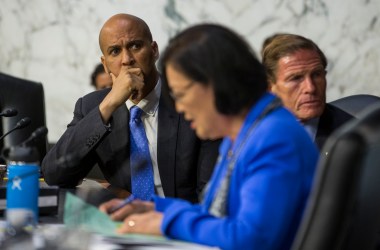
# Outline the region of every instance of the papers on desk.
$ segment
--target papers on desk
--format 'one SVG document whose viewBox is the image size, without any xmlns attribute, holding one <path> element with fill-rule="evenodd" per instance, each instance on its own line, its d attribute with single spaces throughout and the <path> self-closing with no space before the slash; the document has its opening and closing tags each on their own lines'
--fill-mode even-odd
<svg viewBox="0 0 380 250">
<path fill-rule="evenodd" d="M 64 210 L 64 224 L 68 227 L 85 229 L 85 230 L 109 236 L 116 236 L 116 229 L 120 224 L 119 222 L 115 222 L 110 219 L 109 216 L 99 211 L 98 208 L 86 203 L 78 197 L 68 192 L 66 195 Z"/>
<path fill-rule="evenodd" d="M 96 241 L 104 242 L 117 245 L 125 248 L 133 247 L 133 249 L 187 249 L 196 250 L 217 249 L 180 241 L 172 240 L 163 237 L 132 234 L 117 234 L 116 230 L 121 224 L 120 222 L 116 222 L 111 220 L 108 215 L 104 214 L 95 207 L 85 202 L 76 196 L 67 192 L 64 211 L 64 224 L 68 227 L 80 228 L 97 234 L 103 237 L 95 237 Z"/>
</svg>

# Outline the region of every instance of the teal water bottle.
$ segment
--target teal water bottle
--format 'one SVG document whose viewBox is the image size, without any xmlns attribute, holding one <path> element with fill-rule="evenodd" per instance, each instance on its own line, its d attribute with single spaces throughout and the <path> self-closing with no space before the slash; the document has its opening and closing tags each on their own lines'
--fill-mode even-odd
<svg viewBox="0 0 380 250">
<path fill-rule="evenodd" d="M 14 228 L 24 228 L 37 226 L 38 220 L 38 207 L 39 185 L 39 155 L 35 147 L 28 147 L 16 146 L 10 148 L 9 151 L 5 152 L 8 164 L 8 178 L 6 194 L 6 219 L 9 225 Z"/>
</svg>

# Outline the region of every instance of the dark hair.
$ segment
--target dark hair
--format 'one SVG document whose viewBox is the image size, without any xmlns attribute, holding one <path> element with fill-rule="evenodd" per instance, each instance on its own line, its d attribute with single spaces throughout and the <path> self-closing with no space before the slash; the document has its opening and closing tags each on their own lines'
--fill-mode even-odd
<svg viewBox="0 0 380 250">
<path fill-rule="evenodd" d="M 299 35 L 282 33 L 277 33 L 265 39 L 263 45 L 261 52 L 263 65 L 265 66 L 267 77 L 272 83 L 276 82 L 276 76 L 278 68 L 278 61 L 285 56 L 292 54 L 298 51 L 303 49 L 310 50 L 317 52 L 320 58 L 322 64 L 325 69 L 327 66 L 327 58 L 317 45 L 311 40 L 306 38 Z"/>
<path fill-rule="evenodd" d="M 99 74 L 104 73 L 105 73 L 105 71 L 103 66 L 100 62 L 99 64 L 97 64 L 90 78 L 91 78 L 91 85 L 95 87 L 96 87 L 96 78 Z"/>
<path fill-rule="evenodd" d="M 161 58 L 160 65 L 161 72 L 163 76 L 163 83 L 167 88 L 166 66 L 169 63 L 183 74 L 200 84 L 213 86 L 216 107 L 219 112 L 225 114 L 237 114 L 245 108 L 252 106 L 267 90 L 267 82 L 264 68 L 258 60 L 250 47 L 239 35 L 227 28 L 219 25 L 209 24 L 201 24 L 189 28 L 180 33 L 170 40 L 168 45 Z"/>
</svg>

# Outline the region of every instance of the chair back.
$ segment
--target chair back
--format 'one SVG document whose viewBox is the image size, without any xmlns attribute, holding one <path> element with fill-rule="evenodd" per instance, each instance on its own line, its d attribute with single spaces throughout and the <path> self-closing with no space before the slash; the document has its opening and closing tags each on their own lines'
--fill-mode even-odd
<svg viewBox="0 0 380 250">
<path fill-rule="evenodd" d="M 11 117 L 1 117 L 0 128 L 0 135 L 2 135 L 14 128 L 19 120 L 25 117 L 29 117 L 31 119 L 31 123 L 27 127 L 14 131 L 5 137 L 3 141 L 0 141 L 0 153 L 3 148 L 17 145 L 21 143 L 25 140 L 38 128 L 42 126 L 46 126 L 45 113 L 44 90 L 42 84 L 18 78 L 0 73 L 0 112 L 10 108 L 15 108 L 18 112 L 17 116 Z M 36 146 L 40 155 L 41 162 L 46 153 L 47 147 L 47 136 L 42 138 L 36 142 Z"/>
<path fill-rule="evenodd" d="M 341 109 L 355 117 L 363 110 L 377 103 L 378 105 L 380 102 L 380 97 L 372 95 L 364 94 L 360 94 L 356 95 L 353 95 L 341 98 L 331 102 L 329 103 Z"/>
<path fill-rule="evenodd" d="M 314 182 L 307 206 L 293 245 L 292 250 L 322 250 L 332 249 L 336 250 L 373 249 L 377 241 L 380 224 L 380 105 L 376 105 L 371 108 L 359 114 L 357 119 L 350 121 L 334 132 L 323 147 L 318 165 Z"/>
</svg>

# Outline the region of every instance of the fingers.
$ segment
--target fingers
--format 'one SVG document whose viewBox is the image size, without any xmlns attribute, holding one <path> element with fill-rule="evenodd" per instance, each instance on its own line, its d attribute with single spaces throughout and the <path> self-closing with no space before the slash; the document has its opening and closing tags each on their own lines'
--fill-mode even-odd
<svg viewBox="0 0 380 250">
<path fill-rule="evenodd" d="M 141 69 L 139 68 L 131 68 L 124 66 L 126 67 L 122 67 L 120 72 L 118 76 L 118 77 L 122 75 L 122 76 L 124 75 L 129 77 L 134 80 L 139 81 L 143 81 L 144 79 L 144 75 Z"/>
<path fill-rule="evenodd" d="M 139 98 L 143 88 L 145 84 L 144 83 L 144 76 L 140 68 L 129 68 L 123 67 L 120 72 L 118 76 L 113 78 L 113 88 L 117 94 L 116 96 L 121 99 L 120 103 L 124 103 L 127 99 L 131 97 L 132 100 Z"/>
<path fill-rule="evenodd" d="M 125 70 L 130 73 L 135 75 L 143 79 L 143 73 L 141 69 L 139 68 L 126 68 Z"/>
<path fill-rule="evenodd" d="M 150 202 L 143 201 L 137 200 L 129 204 L 124 206 L 117 210 L 111 213 L 112 210 L 120 205 L 123 201 L 122 199 L 113 199 L 109 201 L 104 203 L 99 206 L 99 210 L 109 215 L 111 219 L 117 221 L 122 221 L 128 216 L 135 213 L 142 213 L 148 211 L 154 210 L 154 203 Z"/>
<path fill-rule="evenodd" d="M 117 221 L 121 221 L 133 212 L 134 208 L 130 206 L 125 206 L 111 213 L 112 210 L 120 205 L 123 201 L 122 199 L 113 199 L 109 201 L 104 203 L 99 206 L 99 210 L 109 215 L 111 219 Z"/>
<path fill-rule="evenodd" d="M 135 207 L 132 202 L 131 204 L 127 205 L 117 210 L 111 214 L 110 213 L 110 218 L 115 221 L 121 221 L 125 219 L 128 216 L 132 214 L 137 212 Z"/>
<path fill-rule="evenodd" d="M 150 211 L 140 214 L 134 214 L 126 218 L 121 226 L 117 231 L 119 233 L 135 233 L 155 235 L 162 235 L 160 228 L 162 223 L 163 215 L 162 213 L 155 211 Z"/>
<path fill-rule="evenodd" d="M 110 73 L 111 78 L 113 83 L 115 82 L 116 78 L 116 76 L 112 73 Z"/>
<path fill-rule="evenodd" d="M 108 214 L 111 209 L 122 203 L 122 199 L 113 199 L 109 201 L 101 204 L 99 207 L 99 210 L 104 213 Z"/>
<path fill-rule="evenodd" d="M 129 68 L 125 66 L 121 68 L 121 70 L 117 77 L 112 73 L 110 73 L 113 83 L 111 90 L 99 105 L 99 110 L 103 121 L 106 125 L 108 123 L 114 111 L 122 105 L 130 98 L 134 103 L 137 103 L 144 98 L 144 85 L 145 87 L 144 78 L 144 74 L 140 68 Z"/>
</svg>

